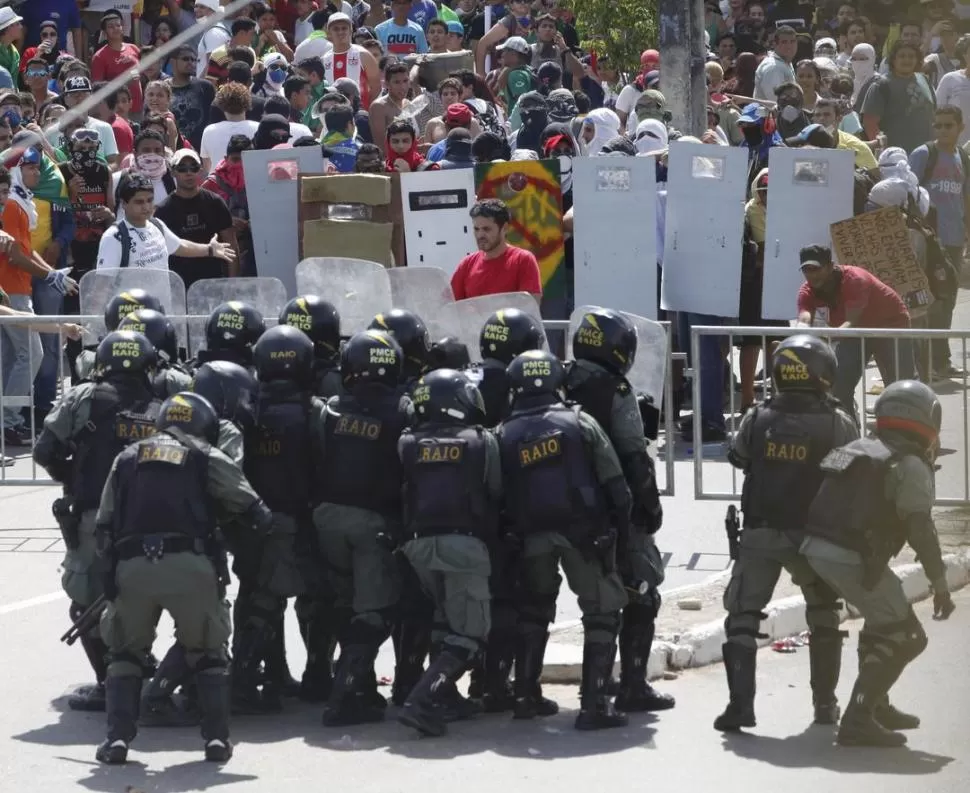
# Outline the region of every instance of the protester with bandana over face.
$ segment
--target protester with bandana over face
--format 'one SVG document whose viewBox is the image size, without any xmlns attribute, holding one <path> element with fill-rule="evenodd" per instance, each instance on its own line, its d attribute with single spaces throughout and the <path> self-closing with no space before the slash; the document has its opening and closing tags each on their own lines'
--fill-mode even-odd
<svg viewBox="0 0 970 793">
<path fill-rule="evenodd" d="M 645 156 L 665 151 L 668 146 L 668 131 L 666 126 L 663 122 L 656 119 L 646 119 L 638 123 L 634 138 L 636 148 L 639 156 Z"/>
<path fill-rule="evenodd" d="M 506 139 L 494 132 L 486 130 L 474 139 L 472 143 L 472 154 L 476 164 L 486 163 L 498 161 L 509 161 L 511 157 L 511 150 Z"/>
<path fill-rule="evenodd" d="M 803 108 L 803 94 L 801 88 L 796 83 L 786 83 L 778 87 L 775 92 L 776 97 L 777 127 L 779 135 L 784 139 L 795 136 L 811 122 Z"/>
<path fill-rule="evenodd" d="M 525 94 L 519 100 L 519 112 L 521 119 L 521 127 L 509 138 L 509 145 L 512 150 L 519 149 L 528 149 L 538 152 L 540 137 L 548 122 L 548 102 L 542 94 L 533 91 Z"/>
<path fill-rule="evenodd" d="M 266 150 L 271 149 L 278 145 L 287 143 L 290 138 L 290 126 L 288 121 L 284 116 L 277 114 L 268 114 L 262 118 L 253 137 L 254 148 L 258 150 Z"/>
<path fill-rule="evenodd" d="M 140 133 L 135 140 L 134 163 L 130 169 L 117 172 L 113 175 L 113 191 L 116 199 L 118 220 L 124 220 L 124 210 L 118 197 L 122 187 L 130 175 L 139 175 L 150 179 L 154 189 L 154 199 L 156 206 L 176 189 L 175 181 L 169 171 L 164 140 L 161 134 L 153 130 L 147 130 Z"/>
<path fill-rule="evenodd" d="M 288 62 L 280 53 L 275 52 L 265 55 L 261 60 L 264 70 L 262 83 L 259 88 L 254 88 L 253 93 L 266 98 L 277 96 L 283 96 L 283 85 L 288 75 Z"/>
<path fill-rule="evenodd" d="M 620 133 L 620 120 L 616 113 L 606 108 L 600 108 L 590 112 L 583 121 L 581 136 L 581 141 L 585 144 L 588 155 L 593 156 L 597 155 L 605 145 Z"/>
<path fill-rule="evenodd" d="M 253 148 L 252 140 L 246 135 L 234 135 L 229 140 L 226 157 L 219 162 L 206 180 L 202 183 L 202 188 L 210 191 L 223 198 L 227 203 L 236 237 L 240 263 L 239 274 L 245 277 L 256 276 L 256 271 L 247 194 L 242 161 L 242 153 Z"/>
<path fill-rule="evenodd" d="M 409 120 L 405 119 L 397 119 L 388 126 L 386 137 L 386 170 L 390 173 L 413 172 L 431 169 L 437 169 L 437 165 L 429 161 L 419 153 L 417 146 L 417 138 L 414 129 Z M 442 144 L 442 158 L 444 154 L 444 148 Z M 470 114 L 470 110 L 465 106 L 466 111 Z"/>
<path fill-rule="evenodd" d="M 876 76 L 876 53 L 874 47 L 867 43 L 861 43 L 854 47 L 850 56 L 849 64 L 853 77 L 853 92 L 852 96 L 853 108 L 857 113 L 861 112 L 862 106 L 866 93 Z"/>
</svg>

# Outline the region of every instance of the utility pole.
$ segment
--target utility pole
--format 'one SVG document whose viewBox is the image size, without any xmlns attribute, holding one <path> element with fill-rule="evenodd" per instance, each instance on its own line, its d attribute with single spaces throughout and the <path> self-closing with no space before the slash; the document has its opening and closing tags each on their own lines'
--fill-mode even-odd
<svg viewBox="0 0 970 793">
<path fill-rule="evenodd" d="M 707 127 L 707 91 L 704 67 L 706 55 L 704 39 L 704 21 L 705 15 L 704 0 L 658 0 L 659 50 L 661 54 L 661 88 L 672 116 L 672 125 L 685 134 L 700 137 Z"/>
</svg>

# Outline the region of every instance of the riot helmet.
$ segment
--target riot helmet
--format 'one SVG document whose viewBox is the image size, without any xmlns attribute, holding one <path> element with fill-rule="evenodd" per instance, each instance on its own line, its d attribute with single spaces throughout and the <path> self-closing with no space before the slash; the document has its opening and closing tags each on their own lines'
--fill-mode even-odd
<svg viewBox="0 0 970 793">
<path fill-rule="evenodd" d="M 130 313 L 141 308 L 148 308 L 164 314 L 164 310 L 159 300 L 144 290 L 135 288 L 127 290 L 112 297 L 108 302 L 104 311 L 104 323 L 108 332 L 117 330 L 122 319 Z"/>
<path fill-rule="evenodd" d="M 628 373 L 634 362 L 637 353 L 638 339 L 635 325 L 620 312 L 612 309 L 595 307 L 585 313 L 573 336 L 572 343 L 572 352 L 574 359 L 595 362 L 622 376 Z"/>
<path fill-rule="evenodd" d="M 118 330 L 130 330 L 144 334 L 153 345 L 160 359 L 164 356 L 167 361 L 178 360 L 178 341 L 175 327 L 172 321 L 162 313 L 154 309 L 140 308 L 127 314 L 121 321 Z"/>
<path fill-rule="evenodd" d="M 157 355 L 155 349 L 147 337 L 142 333 L 129 330 L 116 330 L 107 334 L 99 343 L 96 353 L 95 372 L 101 376 L 130 375 L 145 375 L 156 367 Z"/>
<path fill-rule="evenodd" d="M 467 376 L 456 370 L 443 368 L 428 373 L 419 380 L 412 391 L 412 399 L 419 423 L 432 422 L 472 425 L 482 424 L 485 420 L 485 409 L 484 402 L 480 393 Z"/>
<path fill-rule="evenodd" d="M 937 444 L 942 421 L 942 409 L 938 397 L 930 387 L 923 383 L 913 380 L 902 380 L 889 384 L 875 401 L 876 433 L 883 431 L 897 431 L 905 433 L 917 439 L 929 449 Z"/>
<path fill-rule="evenodd" d="M 561 361 L 553 354 L 544 350 L 529 350 L 517 356 L 507 367 L 507 374 L 510 390 L 514 397 L 521 395 L 553 395 L 558 397 L 565 380 L 565 369 Z"/>
<path fill-rule="evenodd" d="M 431 369 L 453 369 L 460 370 L 470 365 L 471 362 L 467 346 L 456 337 L 448 336 L 432 344 L 429 357 Z"/>
<path fill-rule="evenodd" d="M 541 350 L 544 346 L 544 336 L 540 322 L 529 314 L 515 307 L 494 312 L 485 322 L 480 333 L 480 352 L 483 359 L 491 358 L 508 365 L 518 355 L 527 350 Z"/>
<path fill-rule="evenodd" d="M 259 381 L 285 380 L 308 383 L 313 377 L 314 346 L 308 335 L 294 326 L 284 324 L 272 328 L 263 333 L 253 348 L 253 361 Z"/>
<path fill-rule="evenodd" d="M 293 326 L 304 332 L 314 344 L 316 357 L 326 360 L 333 360 L 338 356 L 340 347 L 340 314 L 334 305 L 315 295 L 307 295 L 291 299 L 279 314 L 279 324 Z"/>
<path fill-rule="evenodd" d="M 219 431 L 219 417 L 214 407 L 206 398 L 195 392 L 181 392 L 165 400 L 162 404 L 155 426 L 159 432 L 174 428 L 212 445 L 217 444 Z"/>
<path fill-rule="evenodd" d="M 231 421 L 243 428 L 252 427 L 255 423 L 255 396 L 258 390 L 257 380 L 246 368 L 228 361 L 214 361 L 203 364 L 196 370 L 191 389 L 209 401 L 221 419 Z"/>
<path fill-rule="evenodd" d="M 419 377 L 429 368 L 430 337 L 426 326 L 422 319 L 412 312 L 404 309 L 393 309 L 375 316 L 367 328 L 386 332 L 393 336 L 401 348 L 404 357 L 403 366 L 403 377 L 407 380 Z"/>
<path fill-rule="evenodd" d="M 207 320 L 205 328 L 206 346 L 209 351 L 226 350 L 250 350 L 265 330 L 265 324 L 262 314 L 252 306 L 242 301 L 230 301 L 221 304 L 214 309 Z"/>
<path fill-rule="evenodd" d="M 785 338 L 775 350 L 772 361 L 772 376 L 775 387 L 779 392 L 798 391 L 809 391 L 821 394 L 829 392 L 835 380 L 838 364 L 834 352 L 826 342 L 814 336 L 806 334 L 798 334 Z"/>
<path fill-rule="evenodd" d="M 396 339 L 389 333 L 373 330 L 368 330 L 353 335 L 341 349 L 340 368 L 344 387 L 349 389 L 358 385 L 369 384 L 379 384 L 394 388 L 400 384 L 403 370 L 403 353 Z"/>
</svg>

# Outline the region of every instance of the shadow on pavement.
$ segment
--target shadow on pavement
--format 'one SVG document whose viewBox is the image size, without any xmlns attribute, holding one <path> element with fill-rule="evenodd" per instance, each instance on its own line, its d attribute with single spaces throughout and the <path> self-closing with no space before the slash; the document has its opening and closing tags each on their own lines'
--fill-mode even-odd
<svg viewBox="0 0 970 793">
<path fill-rule="evenodd" d="M 811 726 L 801 733 L 783 738 L 764 737 L 749 733 L 724 734 L 723 749 L 746 759 L 757 760 L 782 768 L 822 768 L 837 772 L 894 775 L 921 775 L 939 773 L 955 759 L 905 747 L 892 749 L 841 747 L 834 743 L 834 731 L 830 728 Z"/>
<path fill-rule="evenodd" d="M 167 793 L 181 793 L 185 791 L 206 790 L 220 786 L 256 781 L 259 777 L 247 774 L 235 774 L 221 770 L 220 766 L 200 760 L 173 765 L 161 770 L 149 770 L 141 763 L 131 760 L 125 766 L 110 767 L 101 765 L 92 760 L 92 768 L 88 777 L 78 779 L 77 785 L 86 789 L 106 793 L 117 793 L 130 787 L 146 790 L 163 790 Z"/>
</svg>

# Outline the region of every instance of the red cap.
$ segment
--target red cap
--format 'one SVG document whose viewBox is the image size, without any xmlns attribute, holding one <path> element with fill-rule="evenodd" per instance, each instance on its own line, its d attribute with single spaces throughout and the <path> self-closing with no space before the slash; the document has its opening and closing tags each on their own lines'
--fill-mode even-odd
<svg viewBox="0 0 970 793">
<path fill-rule="evenodd" d="M 647 49 L 641 54 L 640 61 L 642 69 L 647 70 L 658 67 L 661 59 L 658 51 L 654 49 Z"/>
<path fill-rule="evenodd" d="M 455 103 L 448 106 L 446 111 L 444 120 L 446 125 L 450 128 L 461 127 L 469 127 L 472 120 L 472 113 L 470 108 L 464 103 Z"/>
</svg>

